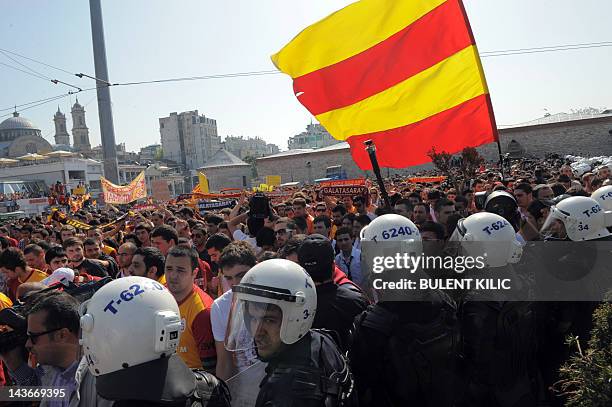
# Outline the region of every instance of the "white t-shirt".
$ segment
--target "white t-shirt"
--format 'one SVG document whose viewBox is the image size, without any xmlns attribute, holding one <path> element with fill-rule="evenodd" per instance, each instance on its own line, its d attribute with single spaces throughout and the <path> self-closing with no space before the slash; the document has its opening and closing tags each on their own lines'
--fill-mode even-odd
<svg viewBox="0 0 612 407">
<path fill-rule="evenodd" d="M 263 250 L 261 248 L 257 246 L 256 238 L 252 237 L 251 237 L 243 232 L 239 229 L 237 229 L 233 232 L 233 236 L 234 240 L 239 241 L 245 241 L 251 245 L 254 249 L 257 255 L 258 254 Z"/>
<path fill-rule="evenodd" d="M 224 342 L 230 312 L 232 303 L 232 290 L 229 290 L 214 301 L 211 307 L 211 322 L 214 340 L 218 342 Z M 253 364 L 258 361 L 255 349 L 251 350 L 242 350 L 233 352 L 236 366 L 239 372 L 242 371 Z"/>
</svg>

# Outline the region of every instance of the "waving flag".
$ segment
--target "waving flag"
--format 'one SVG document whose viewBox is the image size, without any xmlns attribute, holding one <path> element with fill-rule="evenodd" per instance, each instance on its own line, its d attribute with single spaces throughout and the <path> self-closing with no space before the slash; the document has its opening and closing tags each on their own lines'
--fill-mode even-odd
<svg viewBox="0 0 612 407">
<path fill-rule="evenodd" d="M 497 133 L 486 82 L 476 46 L 462 2 L 457 0 L 361 0 L 346 7 L 305 29 L 271 59 L 277 68 L 292 77 L 294 92 L 298 99 L 336 139 L 348 141 L 353 158 L 361 169 L 372 169 L 362 143 L 371 138 L 377 147 L 379 164 L 384 167 L 401 168 L 431 161 L 426 153 L 432 149 L 454 153 L 469 145 L 473 147 L 497 140 Z"/>
</svg>

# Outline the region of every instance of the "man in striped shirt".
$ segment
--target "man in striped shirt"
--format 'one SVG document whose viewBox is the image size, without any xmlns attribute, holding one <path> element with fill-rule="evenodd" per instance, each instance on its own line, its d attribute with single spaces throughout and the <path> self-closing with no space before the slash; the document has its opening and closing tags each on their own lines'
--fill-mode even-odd
<svg viewBox="0 0 612 407">
<path fill-rule="evenodd" d="M 167 281 L 167 287 L 178 303 L 181 317 L 182 332 L 177 352 L 183 361 L 191 368 L 203 368 L 211 373 L 215 373 L 216 361 L 216 354 L 210 315 L 210 308 L 213 302 L 212 298 L 202 290 L 194 283 L 198 270 L 198 256 L 195 250 L 177 246 L 168 251 L 165 266 L 165 273 Z"/>
</svg>

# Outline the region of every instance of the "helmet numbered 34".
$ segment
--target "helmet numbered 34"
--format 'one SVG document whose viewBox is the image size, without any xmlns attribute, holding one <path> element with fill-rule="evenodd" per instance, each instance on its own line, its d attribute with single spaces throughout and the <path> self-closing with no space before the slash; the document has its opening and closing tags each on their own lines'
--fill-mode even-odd
<svg viewBox="0 0 612 407">
<path fill-rule="evenodd" d="M 565 238 L 566 236 L 573 241 L 585 241 L 610 236 L 610 233 L 606 227 L 609 222 L 612 212 L 607 212 L 598 201 L 592 198 L 580 196 L 573 196 L 562 200 L 552 207 L 548 216 L 541 229 L 541 234 L 545 236 L 551 236 L 559 238 Z"/>
</svg>

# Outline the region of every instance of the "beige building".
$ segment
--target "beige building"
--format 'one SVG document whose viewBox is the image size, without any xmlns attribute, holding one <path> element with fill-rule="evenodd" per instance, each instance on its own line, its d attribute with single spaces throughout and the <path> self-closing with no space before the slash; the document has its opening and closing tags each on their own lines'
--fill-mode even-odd
<svg viewBox="0 0 612 407">
<path fill-rule="evenodd" d="M 221 140 L 217 133 L 217 124 L 215 120 L 199 114 L 198 110 L 179 113 L 173 112 L 167 117 L 159 119 L 162 148 L 164 159 L 170 160 L 182 165 L 185 169 L 192 170 L 196 169 L 206 164 L 221 146 Z"/>
<path fill-rule="evenodd" d="M 145 173 L 145 180 L 148 196 L 153 196 L 153 182 L 162 180 L 166 181 L 171 199 L 187 191 L 184 176 L 175 168 L 171 168 L 160 164 L 156 164 L 148 166 L 135 164 L 119 164 L 119 176 L 120 184 L 124 185 L 134 180 L 143 170 Z"/>
<path fill-rule="evenodd" d="M 258 137 L 253 138 L 249 137 L 248 138 L 231 136 L 226 136 L 223 145 L 224 149 L 230 152 L 241 159 L 248 157 L 259 157 L 274 154 L 279 152 L 279 147 L 271 143 L 267 143 L 262 139 Z"/>
<path fill-rule="evenodd" d="M 588 115 L 572 115 L 564 114 L 554 115 L 516 126 L 499 129 L 500 139 L 503 154 L 508 153 L 516 157 L 544 157 L 548 154 L 591 156 L 612 155 L 612 113 Z M 269 175 L 281 175 L 282 182 L 311 182 L 317 179 L 327 177 L 330 170 L 337 171 L 339 165 L 349 179 L 365 176 L 366 172 L 360 170 L 352 160 L 348 143 L 343 142 L 332 146 L 318 149 L 306 149 L 290 150 L 255 160 L 259 179 Z M 486 161 L 497 162 L 499 158 L 496 142 L 477 148 Z M 397 170 L 383 168 L 381 172 L 384 177 L 395 173 L 410 174 L 420 171 L 433 168 L 432 163 Z"/>
<path fill-rule="evenodd" d="M 218 191 L 223 188 L 230 188 L 251 189 L 252 167 L 228 151 L 223 149 L 218 151 L 211 159 L 208 164 L 198 169 L 207 176 L 209 184 L 209 191 Z"/>
<path fill-rule="evenodd" d="M 306 131 L 289 138 L 288 143 L 288 147 L 290 150 L 295 149 L 307 149 L 327 147 L 339 143 L 339 141 L 333 138 L 321 124 L 315 124 L 311 123 L 306 127 Z"/>
<path fill-rule="evenodd" d="M 73 148 L 75 151 L 84 152 L 91 150 L 91 146 L 89 138 L 89 131 L 85 119 L 85 110 L 83 106 L 79 104 L 77 97 L 76 101 L 71 110 L 73 126 L 72 130 L 73 142 Z"/>
<path fill-rule="evenodd" d="M 139 157 L 138 153 L 127 151 L 126 148 L 125 143 L 121 143 L 116 146 L 116 153 L 118 162 L 121 163 L 138 161 Z M 103 161 L 103 149 L 101 145 L 100 145 L 91 149 L 86 155 L 89 157 L 99 161 Z"/>
</svg>

